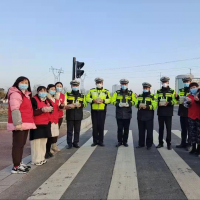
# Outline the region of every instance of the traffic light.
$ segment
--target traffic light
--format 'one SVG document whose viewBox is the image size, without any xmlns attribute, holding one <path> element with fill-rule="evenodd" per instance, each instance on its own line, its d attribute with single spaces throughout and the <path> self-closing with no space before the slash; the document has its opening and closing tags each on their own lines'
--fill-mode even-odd
<svg viewBox="0 0 200 200">
<path fill-rule="evenodd" d="M 76 61 L 76 78 L 80 78 L 84 73 L 84 70 L 80 70 L 83 68 L 84 65 L 84 62 L 80 62 Z"/>
</svg>

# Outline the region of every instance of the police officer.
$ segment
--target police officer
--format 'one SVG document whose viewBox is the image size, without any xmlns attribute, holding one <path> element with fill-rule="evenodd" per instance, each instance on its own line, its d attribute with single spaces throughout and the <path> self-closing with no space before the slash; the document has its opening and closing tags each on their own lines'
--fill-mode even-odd
<svg viewBox="0 0 200 200">
<path fill-rule="evenodd" d="M 186 140 L 187 140 L 188 132 L 188 108 L 184 107 L 183 102 L 184 97 L 185 97 L 190 94 L 189 93 L 190 91 L 189 86 L 192 80 L 193 79 L 189 76 L 187 76 L 182 79 L 182 80 L 184 84 L 184 88 L 181 89 L 180 88 L 178 96 L 176 93 L 176 100 L 180 101 L 179 102 L 179 106 L 178 115 L 180 116 L 181 132 L 181 144 L 176 146 L 178 148 L 186 148 L 189 152 L 190 144 L 187 145 Z"/>
<path fill-rule="evenodd" d="M 163 146 L 163 142 L 164 128 L 164 124 L 166 125 L 167 133 L 166 141 L 168 150 L 171 150 L 171 134 L 172 120 L 174 104 L 176 104 L 175 93 L 175 91 L 169 87 L 169 82 L 170 78 L 168 77 L 163 77 L 159 80 L 162 82 L 162 88 L 158 90 L 157 89 L 156 98 L 158 101 L 158 112 L 157 110 L 159 125 L 159 143 L 157 147 L 158 148 L 164 147 Z"/>
<path fill-rule="evenodd" d="M 101 78 L 95 78 L 96 88 L 91 89 L 87 95 L 86 97 L 86 101 L 91 104 L 91 113 L 93 129 L 93 144 L 90 146 L 96 146 L 97 144 L 100 146 L 104 146 L 104 142 L 103 144 L 104 138 L 104 127 L 106 115 L 106 111 L 107 105 L 108 104 L 111 102 L 111 98 L 110 93 L 108 90 L 103 88 L 103 79 Z"/>
<path fill-rule="evenodd" d="M 155 99 L 154 95 L 150 93 L 151 84 L 145 82 L 141 85 L 143 85 L 143 93 L 139 95 L 137 99 L 136 100 L 135 107 L 138 108 L 137 116 L 139 133 L 139 143 L 137 147 L 135 148 L 140 148 L 145 146 L 145 132 L 147 131 L 146 143 L 147 149 L 148 150 L 150 149 L 153 143 L 153 131 L 154 115 L 154 111 L 157 107 L 157 102 Z"/>
<path fill-rule="evenodd" d="M 70 82 L 72 90 L 71 92 L 67 92 L 65 95 L 67 102 L 67 107 L 66 105 L 67 112 L 66 110 L 67 129 L 67 139 L 68 149 L 71 149 L 72 147 L 79 148 L 78 142 L 79 144 L 80 129 L 81 125 L 81 121 L 83 118 L 83 108 L 87 106 L 87 103 L 85 99 L 85 95 L 79 92 L 79 88 L 80 82 L 76 80 L 73 80 Z M 72 138 L 73 136 L 73 131 L 74 133 L 74 141 Z"/>
<path fill-rule="evenodd" d="M 114 94 L 112 98 L 112 104 L 116 106 L 116 116 L 118 128 L 118 144 L 115 146 L 118 147 L 122 145 L 122 144 L 126 147 L 128 147 L 127 140 L 128 142 L 129 130 L 130 123 L 132 116 L 132 106 L 135 105 L 136 97 L 135 99 L 135 94 L 130 90 L 128 90 L 128 85 L 129 81 L 126 79 L 121 79 L 120 82 L 121 86 L 121 90 L 117 90 Z"/>
</svg>

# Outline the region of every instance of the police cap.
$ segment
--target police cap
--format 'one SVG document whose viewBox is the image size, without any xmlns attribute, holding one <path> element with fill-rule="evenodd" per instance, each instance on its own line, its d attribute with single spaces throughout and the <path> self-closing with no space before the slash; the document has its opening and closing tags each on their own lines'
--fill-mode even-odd
<svg viewBox="0 0 200 200">
<path fill-rule="evenodd" d="M 163 76 L 165 77 L 161 77 L 160 81 L 163 82 L 167 82 L 171 79 L 169 77 Z"/>
<path fill-rule="evenodd" d="M 145 82 L 141 84 L 144 86 L 142 87 L 147 87 L 151 88 L 153 86 L 149 83 Z"/>
<path fill-rule="evenodd" d="M 77 80 L 73 80 L 69 83 L 72 85 L 74 85 L 79 86 L 80 84 L 81 83 Z"/>
<path fill-rule="evenodd" d="M 130 82 L 126 79 L 121 79 L 120 82 L 120 84 L 128 84 Z"/>
<path fill-rule="evenodd" d="M 96 79 L 95 77 L 95 82 L 98 83 L 105 81 L 101 78 L 99 77 L 97 77 Z"/>
<path fill-rule="evenodd" d="M 190 81 L 191 83 L 192 79 L 190 76 L 187 76 L 183 78 L 182 79 L 183 82 Z"/>
</svg>

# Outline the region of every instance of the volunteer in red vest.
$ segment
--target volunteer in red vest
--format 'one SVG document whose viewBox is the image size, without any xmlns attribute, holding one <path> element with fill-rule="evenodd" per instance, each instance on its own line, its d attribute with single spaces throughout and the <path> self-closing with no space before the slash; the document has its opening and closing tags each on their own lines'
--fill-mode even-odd
<svg viewBox="0 0 200 200">
<path fill-rule="evenodd" d="M 58 99 L 55 98 L 56 92 L 56 88 L 54 84 L 49 84 L 47 88 L 47 97 L 49 101 L 53 108 L 53 112 L 51 114 L 51 133 L 52 137 L 47 139 L 46 152 L 45 158 L 47 159 L 51 157 L 53 157 L 53 153 L 51 152 L 51 148 L 52 144 L 57 143 L 57 141 L 59 134 L 59 128 L 58 124 L 59 116 L 59 110 L 61 107 L 59 108 L 60 104 Z"/>
<path fill-rule="evenodd" d="M 32 164 L 39 166 L 44 164 L 48 161 L 45 160 L 46 148 L 47 138 L 51 138 L 51 118 L 50 114 L 53 110 L 53 108 L 50 104 L 46 97 L 47 95 L 47 91 L 46 87 L 40 85 L 37 89 L 37 94 L 31 99 L 32 103 L 34 119 L 37 129 L 31 129 L 30 131 L 31 151 L 32 160 Z"/>
<path fill-rule="evenodd" d="M 63 88 L 63 84 L 60 82 L 58 82 L 55 84 L 56 88 L 56 93 L 55 97 L 58 101 L 59 100 L 60 105 L 64 108 L 67 105 L 65 96 L 62 92 Z M 61 126 L 63 121 L 63 117 L 64 113 L 63 114 L 63 109 L 59 109 L 59 118 L 58 122 L 59 130 Z M 54 153 L 59 152 L 60 150 L 57 146 L 55 142 L 54 144 L 52 144 L 51 148 L 51 152 Z"/>
<path fill-rule="evenodd" d="M 11 88 L 9 90 L 6 96 L 8 100 L 8 119 L 7 130 L 8 130 L 13 132 L 12 151 L 13 167 L 11 173 L 16 174 L 23 174 L 28 172 L 30 168 L 30 166 L 28 166 L 22 163 L 22 158 L 24 146 L 25 146 L 29 130 L 31 129 L 35 129 L 36 127 L 34 123 L 33 112 L 31 101 L 31 91 L 30 82 L 28 78 L 24 77 L 19 77 L 15 82 Z"/>
<path fill-rule="evenodd" d="M 200 106 L 199 104 L 195 102 L 198 89 L 199 86 L 198 83 L 194 82 L 192 82 L 189 87 L 190 87 L 190 93 L 184 100 L 184 105 L 187 109 L 188 107 L 188 144 L 190 144 L 192 148 L 191 147 L 190 152 L 191 154 L 196 153 L 199 155 L 200 155 L 200 136 L 199 132 L 200 122 Z M 198 149 L 197 147 L 198 144 Z"/>
</svg>

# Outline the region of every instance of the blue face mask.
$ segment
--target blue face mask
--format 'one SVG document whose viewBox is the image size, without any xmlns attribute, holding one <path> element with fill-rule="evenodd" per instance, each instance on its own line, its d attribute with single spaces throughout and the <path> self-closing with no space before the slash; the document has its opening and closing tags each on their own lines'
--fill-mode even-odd
<svg viewBox="0 0 200 200">
<path fill-rule="evenodd" d="M 190 83 L 184 83 L 184 87 L 189 87 Z"/>
<path fill-rule="evenodd" d="M 80 89 L 77 87 L 72 87 L 73 92 L 74 91 L 78 91 Z"/>
<path fill-rule="evenodd" d="M 22 90 L 27 90 L 28 89 L 28 85 L 26 84 L 19 84 L 19 89 Z"/>
<path fill-rule="evenodd" d="M 122 90 L 126 90 L 127 88 L 127 86 L 123 85 L 121 86 Z"/>
<path fill-rule="evenodd" d="M 144 89 L 143 92 L 145 93 L 149 92 L 149 91 Z"/>
<path fill-rule="evenodd" d="M 56 91 L 59 92 L 63 91 L 62 90 L 62 88 L 58 87 L 56 87 Z"/>
<path fill-rule="evenodd" d="M 48 95 L 47 94 L 46 92 L 42 92 L 38 93 L 38 96 L 42 98 L 44 98 Z"/>
<path fill-rule="evenodd" d="M 50 90 L 49 93 L 51 95 L 55 95 L 56 93 L 56 91 L 54 91 Z"/>
<path fill-rule="evenodd" d="M 191 90 L 190 88 L 190 92 L 193 94 L 196 94 L 197 92 L 197 88 L 193 88 Z"/>
</svg>

